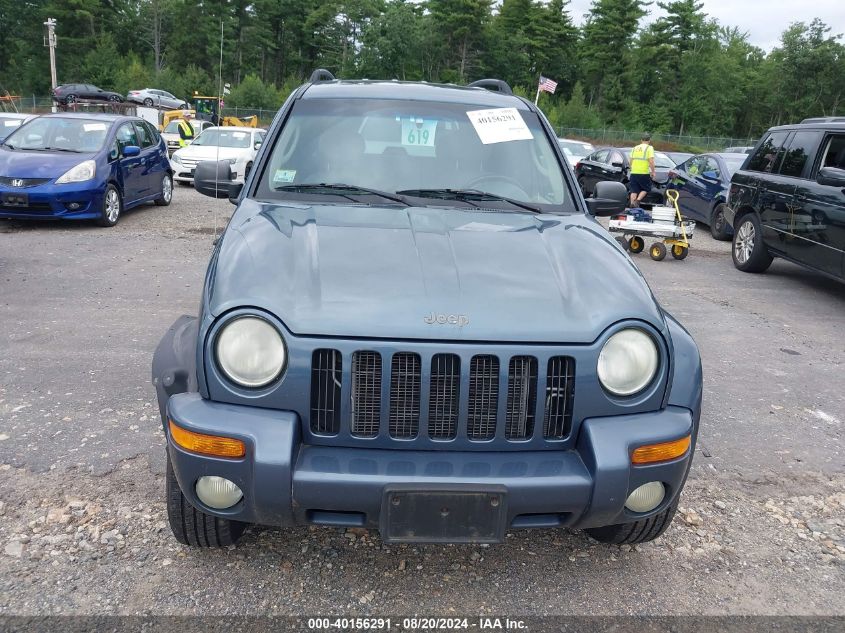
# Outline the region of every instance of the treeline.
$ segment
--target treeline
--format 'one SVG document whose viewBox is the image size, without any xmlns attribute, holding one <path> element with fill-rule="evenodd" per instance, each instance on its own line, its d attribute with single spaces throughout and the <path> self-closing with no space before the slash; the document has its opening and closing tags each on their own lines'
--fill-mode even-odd
<svg viewBox="0 0 845 633">
<path fill-rule="evenodd" d="M 57 18 L 59 82 L 87 82 L 122 92 L 139 87 L 160 87 L 183 97 L 195 91 L 216 95 L 221 23 L 223 31 L 223 79 L 235 86 L 226 106 L 273 108 L 316 67 L 325 67 L 343 78 L 383 78 L 462 83 L 488 76 L 502 78 L 532 98 L 540 73 L 559 82 L 557 95 L 543 95 L 542 106 L 555 124 L 576 127 L 610 126 L 673 133 L 752 137 L 771 125 L 815 115 L 844 114 L 845 46 L 824 22 L 793 23 L 783 34 L 779 45 L 768 54 L 750 43 L 747 34 L 709 18 L 697 0 L 658 2 L 663 18 L 649 19 L 651 3 L 640 0 L 595 0 L 582 28 L 574 26 L 567 0 L 202 0 L 0 0 L 0 88 L 24 95 L 49 93 L 48 51 L 43 47 L 44 19 Z"/>
</svg>

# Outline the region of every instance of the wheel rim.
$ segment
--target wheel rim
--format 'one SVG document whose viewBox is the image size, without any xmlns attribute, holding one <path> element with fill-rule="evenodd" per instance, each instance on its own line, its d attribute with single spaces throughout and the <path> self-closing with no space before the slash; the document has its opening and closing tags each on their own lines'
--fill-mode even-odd
<svg viewBox="0 0 845 633">
<path fill-rule="evenodd" d="M 172 195 L 172 182 L 169 176 L 165 175 L 162 181 L 162 197 L 164 201 L 169 203 L 171 199 Z"/>
<path fill-rule="evenodd" d="M 734 249 L 735 256 L 738 262 L 744 264 L 749 260 L 754 247 L 755 237 L 755 229 L 750 220 L 742 223 L 737 234 Z"/>
<path fill-rule="evenodd" d="M 75 101 L 75 96 L 73 95 L 68 95 L 66 98 L 66 103 L 74 103 Z"/>
<path fill-rule="evenodd" d="M 148 98 L 144 100 L 144 105 L 148 107 L 151 107 L 153 104 L 153 100 Z"/>
<path fill-rule="evenodd" d="M 120 211 L 120 201 L 118 192 L 111 188 L 106 195 L 106 212 L 108 221 L 113 223 L 117 221 Z"/>
</svg>

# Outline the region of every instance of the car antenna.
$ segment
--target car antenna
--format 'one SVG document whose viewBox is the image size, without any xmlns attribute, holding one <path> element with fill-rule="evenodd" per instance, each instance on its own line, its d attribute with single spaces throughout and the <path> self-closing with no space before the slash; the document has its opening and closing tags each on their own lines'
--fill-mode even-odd
<svg viewBox="0 0 845 633">
<path fill-rule="evenodd" d="M 218 200 L 219 168 L 220 140 L 220 133 L 219 126 L 222 122 L 222 98 L 223 90 L 222 75 L 224 34 L 223 27 L 223 21 L 221 18 L 220 27 L 220 58 L 218 78 L 218 103 L 217 124 L 218 122 L 216 153 L 215 160 L 217 167 L 215 171 L 215 200 Z M 216 245 L 218 237 L 217 234 L 217 206 L 215 203 L 213 211 L 213 244 Z"/>
</svg>

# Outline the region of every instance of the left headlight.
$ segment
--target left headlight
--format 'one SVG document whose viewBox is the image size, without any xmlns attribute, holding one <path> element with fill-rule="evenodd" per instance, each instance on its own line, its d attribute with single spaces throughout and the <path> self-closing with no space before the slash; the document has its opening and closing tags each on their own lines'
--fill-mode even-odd
<svg viewBox="0 0 845 633">
<path fill-rule="evenodd" d="M 243 316 L 232 320 L 218 332 L 215 342 L 215 354 L 218 367 L 229 380 L 243 387 L 252 388 L 264 387 L 278 378 L 284 369 L 286 360 L 286 350 L 281 334 L 272 324 L 262 318 L 254 316 Z"/>
<path fill-rule="evenodd" d="M 641 391 L 650 384 L 656 374 L 659 362 L 659 355 L 657 347 L 652 337 L 642 330 L 635 328 L 620 330 L 606 341 L 599 356 L 597 369 L 599 380 L 605 389 L 616 396 L 631 396 Z"/>
<path fill-rule="evenodd" d="M 70 169 L 56 180 L 56 184 L 65 184 L 69 183 L 82 182 L 93 179 L 96 173 L 96 162 L 93 160 L 86 160 Z"/>
<path fill-rule="evenodd" d="M 171 161 L 177 164 L 181 164 L 181 157 L 177 154 L 179 153 L 174 153 L 171 158 Z"/>
</svg>

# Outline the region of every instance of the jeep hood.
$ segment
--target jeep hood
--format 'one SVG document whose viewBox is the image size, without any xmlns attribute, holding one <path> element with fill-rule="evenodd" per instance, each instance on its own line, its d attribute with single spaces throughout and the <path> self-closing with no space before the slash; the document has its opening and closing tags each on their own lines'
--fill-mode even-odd
<svg viewBox="0 0 845 633">
<path fill-rule="evenodd" d="M 293 334 L 375 338 L 559 343 L 590 343 L 606 328 L 621 319 L 643 319 L 663 331 L 663 315 L 639 271 L 598 223 L 584 215 L 559 216 L 441 208 L 274 204 L 245 200 L 230 222 L 208 273 L 207 308 L 215 317 L 235 307 L 254 306 L 275 314 Z"/>
</svg>

